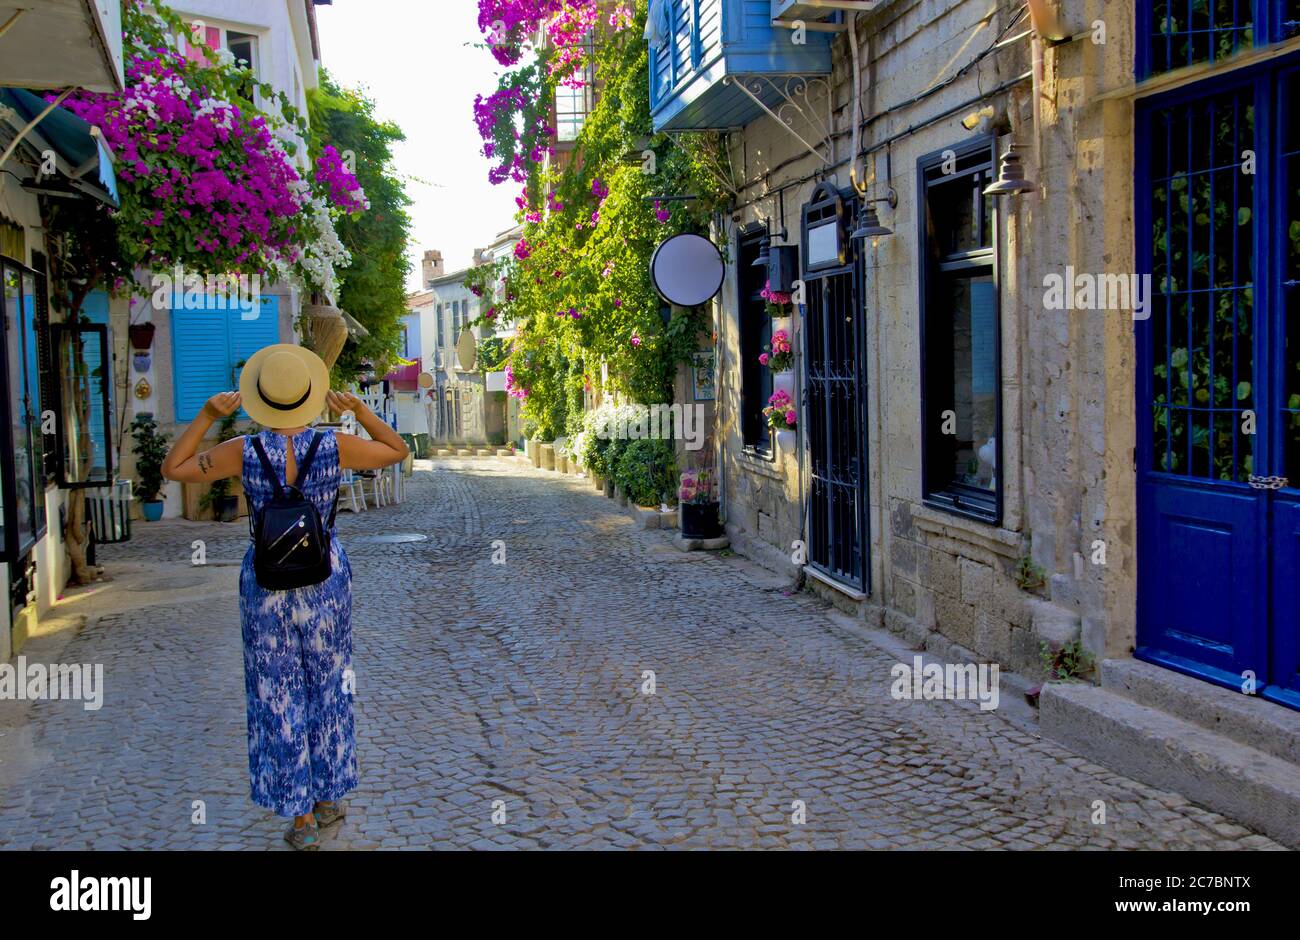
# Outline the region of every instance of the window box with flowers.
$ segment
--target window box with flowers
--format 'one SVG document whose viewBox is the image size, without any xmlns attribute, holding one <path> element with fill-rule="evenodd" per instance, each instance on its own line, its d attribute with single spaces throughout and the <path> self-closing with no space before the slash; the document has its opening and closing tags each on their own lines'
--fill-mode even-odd
<svg viewBox="0 0 1300 940">
<path fill-rule="evenodd" d="M 765 347 L 765 352 L 760 355 L 759 359 L 760 363 L 768 367 L 775 374 L 788 373 L 792 371 L 794 361 L 793 348 L 789 333 L 784 328 L 773 332 L 771 340 Z"/>
<path fill-rule="evenodd" d="M 798 416 L 794 406 L 794 401 L 789 392 L 778 388 L 769 399 L 769 403 L 763 412 L 769 425 L 776 433 L 777 443 L 783 450 L 792 451 L 795 445 Z"/>
</svg>

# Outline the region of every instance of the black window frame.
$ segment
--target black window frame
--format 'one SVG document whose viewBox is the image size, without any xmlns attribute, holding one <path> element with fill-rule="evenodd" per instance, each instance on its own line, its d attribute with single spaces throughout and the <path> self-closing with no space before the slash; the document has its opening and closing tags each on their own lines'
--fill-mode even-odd
<svg viewBox="0 0 1300 940">
<path fill-rule="evenodd" d="M 766 311 L 766 305 L 759 295 L 766 280 L 765 269 L 753 267 L 761 242 L 767 235 L 766 225 L 758 224 L 739 229 L 736 236 L 735 265 L 740 365 L 740 425 L 744 452 L 752 458 L 767 461 L 775 461 L 774 436 L 762 413 L 773 393 L 774 385 L 771 370 L 757 361 L 771 340 L 772 322 Z"/>
<path fill-rule="evenodd" d="M 57 402 L 57 395 L 53 373 L 50 326 L 50 305 L 47 257 L 42 253 L 34 250 L 31 254 L 33 268 L 37 276 L 37 301 L 35 318 L 38 349 L 39 385 L 43 411 L 53 409 Z M 42 437 L 44 454 L 43 477 L 46 487 L 56 485 L 58 478 L 58 427 L 48 433 L 44 432 L 45 423 L 42 419 Z"/>
<path fill-rule="evenodd" d="M 56 399 L 57 448 L 56 471 L 59 488 L 70 490 L 102 488 L 113 485 L 115 479 L 112 394 L 113 384 L 113 351 L 109 334 L 109 327 L 101 323 L 92 323 L 82 318 L 75 323 L 62 322 L 50 324 L 51 351 Z M 61 336 L 66 333 L 79 334 L 97 337 L 101 353 L 101 385 L 102 409 L 104 420 L 104 477 L 84 480 L 73 480 L 68 477 L 66 457 L 69 449 L 63 394 L 62 368 L 63 360 L 58 355 L 61 348 Z"/>
<path fill-rule="evenodd" d="M 11 407 L 13 382 L 23 382 L 23 409 L 28 412 L 28 422 L 35 421 L 35 431 L 28 434 L 28 483 L 32 512 L 30 520 L 31 535 L 19 541 L 17 465 L 12 456 L 0 462 L 0 487 L 3 504 L 3 536 L 0 540 L 0 562 L 19 564 L 49 532 L 49 517 L 46 493 L 44 437 L 41 433 L 43 412 L 50 406 L 42 400 L 40 412 L 32 414 L 26 392 L 33 379 L 27 372 L 27 344 L 36 353 L 37 373 L 34 377 L 39 393 L 43 393 L 40 371 L 40 323 L 41 299 L 46 289 L 45 275 L 8 256 L 0 257 L 0 269 L 13 270 L 19 280 L 20 297 L 24 278 L 31 276 L 33 283 L 33 323 L 30 337 L 23 321 L 21 299 L 18 312 L 8 311 L 5 293 L 0 282 L 0 334 L 4 345 L 0 352 L 0 385 L 4 392 L 0 408 L 0 451 L 7 455 L 17 455 Z M 10 363 L 8 331 L 12 329 L 18 332 L 20 362 Z"/>
<path fill-rule="evenodd" d="M 1004 515 L 1005 453 L 1003 410 L 1004 382 L 1002 366 L 1002 311 L 1000 281 L 999 236 L 1001 229 L 1001 210 L 998 197 L 992 197 L 989 246 L 944 256 L 944 261 L 932 252 L 933 245 L 928 229 L 931 191 L 943 185 L 956 186 L 962 178 L 987 173 L 992 177 L 997 168 L 997 137 L 986 135 L 919 157 L 917 164 L 918 291 L 919 295 L 922 502 L 930 507 L 999 527 Z M 938 313 L 934 291 L 948 280 L 942 275 L 959 270 L 987 270 L 992 279 L 994 292 L 995 437 L 998 443 L 992 492 L 954 481 L 951 472 L 951 447 L 942 431 L 942 412 L 952 408 L 951 393 L 941 394 L 937 403 L 932 381 L 937 377 L 929 362 L 936 344 L 951 334 L 951 319 Z M 941 170 L 948 160 L 955 160 L 956 172 L 944 175 Z M 951 376 L 945 374 L 943 381 L 950 384 Z"/>
</svg>

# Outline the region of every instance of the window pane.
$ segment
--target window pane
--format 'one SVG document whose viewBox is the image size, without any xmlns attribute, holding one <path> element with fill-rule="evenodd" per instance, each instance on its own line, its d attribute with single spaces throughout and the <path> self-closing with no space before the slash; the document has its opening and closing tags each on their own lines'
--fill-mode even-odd
<svg viewBox="0 0 1300 940">
<path fill-rule="evenodd" d="M 1243 411 L 1255 409 L 1253 288 L 1255 221 L 1254 175 L 1243 171 L 1241 152 L 1255 149 L 1253 91 L 1244 89 L 1205 97 L 1153 113 L 1153 170 L 1158 174 L 1150 199 L 1154 285 L 1158 300 L 1153 309 L 1152 357 L 1154 442 L 1152 468 L 1161 472 L 1244 483 L 1254 471 L 1254 436 L 1241 433 Z"/>
<path fill-rule="evenodd" d="M 1291 487 L 1300 486 L 1300 120 L 1292 110 L 1287 114 L 1283 138 L 1282 185 L 1285 193 L 1286 227 L 1282 235 L 1285 239 L 1282 304 L 1285 315 L 1286 341 L 1283 364 L 1285 383 L 1282 420 L 1285 445 L 1285 474 L 1291 481 Z M 1300 101 L 1300 75 L 1293 74 L 1287 82 L 1285 93 L 1290 102 Z M 1300 1 L 1292 9 L 1294 18 L 1300 18 Z"/>
<path fill-rule="evenodd" d="M 27 435 L 25 442 L 29 449 L 32 465 L 32 477 L 34 515 L 33 523 L 38 534 L 45 528 L 46 520 L 45 490 L 43 477 L 44 443 L 41 427 L 43 405 L 41 399 L 36 317 L 37 281 L 33 273 L 22 273 L 23 310 L 22 339 L 24 348 L 23 365 L 23 376 L 26 406 Z"/>
<path fill-rule="evenodd" d="M 929 203 L 930 238 L 934 249 L 943 257 L 989 248 L 993 242 L 993 212 L 992 197 L 983 195 L 983 190 L 993 181 L 988 171 L 948 179 L 940 177 L 931 184 Z"/>
<path fill-rule="evenodd" d="M 771 433 L 763 414 L 774 388 L 771 370 L 759 363 L 759 357 L 771 341 L 772 323 L 761 295 L 767 280 L 766 268 L 755 268 L 753 264 L 759 253 L 759 241 L 753 240 L 741 244 L 737 269 L 739 284 L 739 319 L 742 428 L 743 443 L 747 447 L 766 454 L 771 448 Z"/>
<path fill-rule="evenodd" d="M 954 412 L 952 481 L 992 492 L 996 487 L 997 461 L 997 396 L 998 388 L 996 288 L 991 274 L 976 277 L 954 276 L 948 278 L 940 303 L 947 306 L 952 324 L 952 358 L 950 363 L 936 363 L 935 368 L 951 368 L 953 394 L 950 408 Z"/>
<path fill-rule="evenodd" d="M 3 275 L 4 305 L 6 320 L 6 350 L 9 373 L 8 403 L 14 450 L 13 468 L 15 487 L 17 534 L 17 543 L 20 551 L 25 550 L 36 538 L 33 468 L 33 444 L 27 412 L 24 373 L 25 357 L 23 348 L 21 279 L 19 272 L 6 266 Z"/>
<path fill-rule="evenodd" d="M 1152 75 L 1199 63 L 1219 61 L 1254 45 L 1253 0 L 1153 0 L 1148 40 Z"/>
<path fill-rule="evenodd" d="M 62 324 L 57 329 L 55 355 L 61 390 L 64 479 L 69 484 L 108 483 L 108 458 L 105 432 L 108 410 L 106 382 L 108 355 L 105 330 L 101 327 L 71 327 Z"/>
<path fill-rule="evenodd" d="M 574 88 L 562 85 L 557 88 L 555 102 L 557 139 L 561 141 L 572 141 L 576 139 L 585 122 L 588 109 L 586 83 L 582 87 Z"/>
</svg>

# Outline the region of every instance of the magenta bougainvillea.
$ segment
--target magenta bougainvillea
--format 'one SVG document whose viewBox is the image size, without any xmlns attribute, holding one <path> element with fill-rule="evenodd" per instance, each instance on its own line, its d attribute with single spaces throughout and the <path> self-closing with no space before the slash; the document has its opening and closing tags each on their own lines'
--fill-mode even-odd
<svg viewBox="0 0 1300 940">
<path fill-rule="evenodd" d="M 351 260 L 334 233 L 330 212 L 362 212 L 368 205 L 359 183 L 335 149 L 329 147 L 305 176 L 292 155 L 301 145 L 298 127 L 231 100 L 222 87 L 232 64 L 218 61 L 207 67 L 163 45 L 141 46 L 128 34 L 128 45 L 134 49 L 127 62 L 125 91 L 108 94 L 80 91 L 67 98 L 64 106 L 101 130 L 115 154 L 123 204 L 115 216 L 119 245 L 126 263 L 151 269 L 180 264 L 205 271 L 294 277 L 315 288 L 331 288 L 334 268 Z M 148 14 L 129 8 L 129 18 Z"/>
<path fill-rule="evenodd" d="M 346 165 L 342 157 L 333 145 L 325 145 L 316 163 L 316 182 L 326 188 L 332 204 L 346 212 L 361 212 L 369 209 L 369 202 L 356 177 Z"/>
<path fill-rule="evenodd" d="M 634 21 L 631 6 L 621 3 L 612 8 L 596 0 L 479 0 L 478 24 L 496 60 L 504 66 L 518 66 L 530 52 L 538 52 L 535 62 L 503 75 L 498 89 L 490 94 L 475 97 L 474 118 L 484 143 L 482 153 L 492 164 L 488 179 L 495 185 L 509 180 L 526 185 L 531 170 L 555 154 L 548 141 L 556 132 L 549 124 L 549 102 L 555 85 L 582 88 L 590 71 L 593 33 L 604 24 L 612 31 L 623 30 Z M 531 50 L 530 42 L 540 31 L 545 37 L 544 50 Z M 540 214 L 536 210 L 521 205 L 526 217 Z"/>
</svg>

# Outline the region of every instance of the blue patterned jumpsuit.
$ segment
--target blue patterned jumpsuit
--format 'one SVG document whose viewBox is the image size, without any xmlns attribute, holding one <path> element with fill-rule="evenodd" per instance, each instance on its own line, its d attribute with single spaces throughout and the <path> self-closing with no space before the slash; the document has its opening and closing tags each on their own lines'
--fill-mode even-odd
<svg viewBox="0 0 1300 940">
<path fill-rule="evenodd" d="M 351 567 L 335 533 L 331 530 L 332 574 L 321 584 L 285 591 L 269 591 L 259 587 L 254 574 L 252 545 L 244 557 L 240 579 L 240 603 L 245 666 L 251 794 L 254 802 L 284 817 L 307 814 L 316 802 L 337 800 L 357 785 L 352 692 Z M 340 479 L 338 443 L 333 431 L 325 431 L 307 477 L 295 483 L 328 522 Z M 243 485 L 254 512 L 272 499 L 275 491 L 248 437 L 244 440 Z M 284 484 L 287 437 L 266 430 L 259 435 L 268 458 Z M 295 466 L 300 467 L 316 431 L 309 429 L 293 438 Z"/>
</svg>

